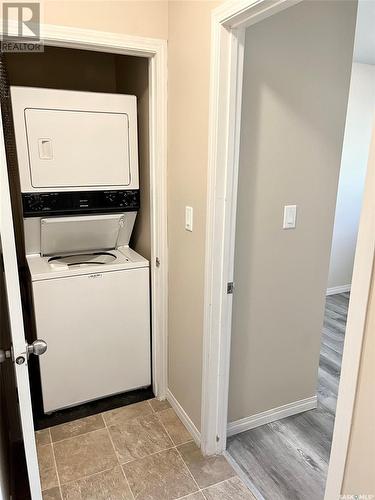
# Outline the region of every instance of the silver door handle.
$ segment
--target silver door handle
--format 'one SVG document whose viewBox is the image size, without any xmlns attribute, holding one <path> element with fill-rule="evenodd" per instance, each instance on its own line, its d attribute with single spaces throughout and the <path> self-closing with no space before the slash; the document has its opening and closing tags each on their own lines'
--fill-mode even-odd
<svg viewBox="0 0 375 500">
<path fill-rule="evenodd" d="M 47 344 L 44 340 L 40 339 L 36 339 L 31 345 L 27 345 L 27 354 L 33 354 L 39 356 L 45 353 L 47 349 Z"/>
<path fill-rule="evenodd" d="M 30 354 L 33 354 L 39 356 L 45 353 L 47 349 L 47 344 L 44 340 L 38 339 L 31 344 L 26 346 L 26 351 L 25 355 L 18 356 L 14 361 L 19 365 L 25 363 L 26 359 Z M 4 350 L 0 349 L 0 363 L 2 363 L 8 359 L 13 359 L 12 354 L 12 349 Z"/>
</svg>

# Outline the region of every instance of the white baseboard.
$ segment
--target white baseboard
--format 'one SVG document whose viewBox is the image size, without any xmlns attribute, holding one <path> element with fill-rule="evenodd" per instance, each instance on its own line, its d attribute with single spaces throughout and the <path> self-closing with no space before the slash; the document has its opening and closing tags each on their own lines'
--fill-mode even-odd
<svg viewBox="0 0 375 500">
<path fill-rule="evenodd" d="M 183 408 L 168 388 L 167 390 L 167 399 L 176 413 L 187 429 L 198 446 L 200 447 L 201 437 L 200 432 L 187 414 Z"/>
<path fill-rule="evenodd" d="M 289 416 L 313 409 L 317 407 L 317 395 L 301 400 L 300 400 L 275 408 L 229 423 L 227 429 L 227 437 L 231 436 L 254 428 Z"/>
<path fill-rule="evenodd" d="M 351 284 L 346 284 L 348 285 L 344 285 L 328 288 L 327 287 L 326 294 L 327 296 L 341 293 L 350 292 L 351 288 Z"/>
</svg>

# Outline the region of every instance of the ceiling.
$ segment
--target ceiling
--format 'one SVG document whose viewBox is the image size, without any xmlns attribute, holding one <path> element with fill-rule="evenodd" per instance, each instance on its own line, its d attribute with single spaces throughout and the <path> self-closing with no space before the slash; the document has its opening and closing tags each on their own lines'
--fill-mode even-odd
<svg viewBox="0 0 375 500">
<path fill-rule="evenodd" d="M 358 6 L 357 25 L 355 38 L 354 57 L 354 61 L 369 64 L 375 64 L 375 0 L 360 0 Z"/>
</svg>

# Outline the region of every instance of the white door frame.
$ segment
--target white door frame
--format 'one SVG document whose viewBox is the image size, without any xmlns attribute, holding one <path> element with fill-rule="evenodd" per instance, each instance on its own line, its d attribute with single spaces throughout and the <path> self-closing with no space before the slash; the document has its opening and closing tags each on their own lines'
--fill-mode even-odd
<svg viewBox="0 0 375 500">
<path fill-rule="evenodd" d="M 364 332 L 365 332 L 367 311 L 371 290 L 375 250 L 375 122 L 374 122 L 368 167 L 366 176 L 365 189 L 358 233 L 347 322 L 339 387 L 333 438 L 325 494 L 325 500 L 338 500 L 343 482 L 353 416 L 361 358 Z"/>
<path fill-rule="evenodd" d="M 207 217 L 205 269 L 202 399 L 201 442 L 202 451 L 206 454 L 220 453 L 226 450 L 230 355 L 232 295 L 227 293 L 227 284 L 233 281 L 236 207 L 239 159 L 240 128 L 245 28 L 296 4 L 302 0 L 229 0 L 213 11 L 211 27 L 211 78 L 210 89 Z M 370 284 L 375 244 L 374 214 L 375 184 L 368 176 L 366 193 L 359 233 L 343 360 L 341 380 L 346 380 L 340 386 L 332 451 L 325 500 L 337 500 L 341 488 L 353 406 Z"/>
<path fill-rule="evenodd" d="M 152 331 L 152 370 L 154 395 L 160 399 L 165 399 L 167 391 L 167 315 L 168 279 L 167 230 L 167 91 L 167 40 L 124 35 L 113 33 L 42 24 L 40 28 L 41 38 L 45 45 L 113 53 L 147 58 L 149 62 L 149 118 L 150 156 L 151 258 L 150 266 L 152 301 L 151 315 Z M 30 423 L 22 429 L 33 442 L 31 457 L 32 462 L 36 460 L 34 435 L 30 438 L 29 433 L 33 433 L 32 418 Z M 28 377 L 26 364 L 20 366 L 24 380 Z M 12 220 L 8 219 L 9 231 L 13 232 Z M 31 482 L 39 482 L 39 477 L 30 477 Z M 32 472 L 35 472 L 35 463 L 30 463 Z M 32 500 L 39 500 L 39 496 L 36 492 Z M 16 24 L 13 31 L 17 33 Z"/>
<path fill-rule="evenodd" d="M 295 4 L 302 0 L 229 0 L 213 11 L 211 27 L 211 69 L 209 123 L 209 138 L 207 216 L 205 268 L 202 399 L 201 446 L 205 454 L 222 453 L 226 447 L 231 328 L 232 295 L 227 293 L 227 284 L 233 280 L 235 228 L 239 155 L 244 46 L 245 31 L 247 27 Z"/>
</svg>

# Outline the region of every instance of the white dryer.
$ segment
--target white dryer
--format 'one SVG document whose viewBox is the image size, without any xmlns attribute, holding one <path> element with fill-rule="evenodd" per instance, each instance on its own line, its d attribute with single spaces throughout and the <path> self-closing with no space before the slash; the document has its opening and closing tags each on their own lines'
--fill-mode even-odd
<svg viewBox="0 0 375 500">
<path fill-rule="evenodd" d="M 11 91 L 12 106 L 21 188 L 22 193 L 38 193 L 59 191 L 120 190 L 139 189 L 138 164 L 137 116 L 137 104 L 135 96 L 127 95 L 12 86 Z"/>
<path fill-rule="evenodd" d="M 150 334 L 149 262 L 128 247 L 136 212 L 128 213 L 71 217 L 32 218 L 26 220 L 26 239 L 29 250 L 40 248 L 40 252 L 27 254 L 27 260 L 31 277 L 37 337 L 46 341 L 48 350 L 40 359 L 40 370 L 44 412 L 50 412 L 111 395 L 151 385 Z"/>
</svg>

